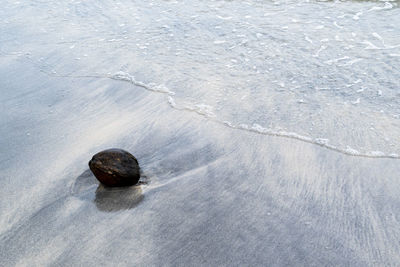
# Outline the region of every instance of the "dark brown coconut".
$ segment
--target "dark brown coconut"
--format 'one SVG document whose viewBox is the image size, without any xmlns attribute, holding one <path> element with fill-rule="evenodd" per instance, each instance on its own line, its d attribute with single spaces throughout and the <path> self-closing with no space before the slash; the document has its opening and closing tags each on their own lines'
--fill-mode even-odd
<svg viewBox="0 0 400 267">
<path fill-rule="evenodd" d="M 98 180 L 103 184 L 110 187 L 129 186 L 138 183 L 140 176 L 140 170 L 137 159 L 130 153 L 120 149 L 108 149 L 95 154 L 89 162 L 90 169 Z"/>
</svg>

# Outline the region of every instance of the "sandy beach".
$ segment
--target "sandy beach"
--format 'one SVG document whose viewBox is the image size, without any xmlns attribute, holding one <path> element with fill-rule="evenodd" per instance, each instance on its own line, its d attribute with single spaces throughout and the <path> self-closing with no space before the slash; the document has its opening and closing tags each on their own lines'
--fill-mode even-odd
<svg viewBox="0 0 400 267">
<path fill-rule="evenodd" d="M 28 2 L 6 1 L 0 13 L 0 229 L 0 266 L 398 266 L 400 259 L 400 152 L 399 92 L 400 47 L 398 2 L 293 3 L 251 1 L 244 3 L 226 1 L 184 2 L 156 1 L 145 3 L 134 1 L 66 1 Z M 123 148 L 136 156 L 142 169 L 142 184 L 126 188 L 110 189 L 100 185 L 88 169 L 88 161 L 97 152 L 112 147 Z M 309 51 L 303 63 L 293 55 L 301 53 L 304 44 L 316 45 L 315 31 L 323 31 L 320 39 L 343 40 L 343 47 L 323 41 Z M 299 14 L 293 25 L 282 21 L 278 32 L 270 13 L 283 20 L 288 15 Z M 217 32 L 225 27 L 235 27 L 234 37 Z M 326 8 L 326 14 L 310 17 L 307 12 Z M 283 46 L 260 49 L 260 45 L 278 42 Z M 283 52 L 294 42 L 298 42 L 298 50 Z M 252 64 L 240 61 L 241 52 L 246 54 Z M 260 54 L 267 63 L 256 64 Z M 241 50 L 236 52 L 230 42 L 235 42 Z M 325 17 L 321 27 L 313 22 Z M 241 38 L 247 28 L 252 35 Z M 381 49 L 368 49 L 368 42 Z M 234 14 L 244 15 L 236 23 Z M 327 77 L 320 76 L 317 70 L 324 70 Z M 307 35 L 298 29 L 310 29 Z"/>
</svg>

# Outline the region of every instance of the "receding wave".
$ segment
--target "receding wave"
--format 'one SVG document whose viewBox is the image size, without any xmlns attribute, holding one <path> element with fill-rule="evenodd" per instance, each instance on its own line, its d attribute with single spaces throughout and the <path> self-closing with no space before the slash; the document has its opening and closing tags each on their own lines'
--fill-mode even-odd
<svg viewBox="0 0 400 267">
<path fill-rule="evenodd" d="M 319 137 L 310 137 L 301 135 L 294 132 L 278 131 L 264 127 L 258 124 L 249 125 L 245 123 L 235 124 L 229 121 L 221 120 L 216 114 L 212 112 L 213 108 L 211 106 L 204 104 L 189 105 L 179 106 L 173 97 L 176 94 L 164 85 L 157 85 L 153 83 L 147 84 L 141 81 L 136 80 L 135 77 L 125 72 L 120 71 L 108 77 L 111 79 L 128 82 L 152 92 L 167 94 L 167 101 L 171 108 L 184 111 L 194 112 L 211 120 L 233 129 L 246 131 L 260 134 L 294 139 L 317 145 L 343 154 L 354 156 L 376 158 L 390 158 L 399 159 L 400 157 L 397 153 L 386 153 L 378 150 L 372 151 L 360 151 L 349 146 L 343 148 L 330 144 L 330 139 Z"/>
</svg>

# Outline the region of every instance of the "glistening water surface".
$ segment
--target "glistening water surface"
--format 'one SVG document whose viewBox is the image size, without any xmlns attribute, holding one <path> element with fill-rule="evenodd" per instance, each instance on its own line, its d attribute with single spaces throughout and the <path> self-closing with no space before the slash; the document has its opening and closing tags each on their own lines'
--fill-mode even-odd
<svg viewBox="0 0 400 267">
<path fill-rule="evenodd" d="M 129 1 L 98 2 L 88 1 L 69 1 L 23 2 L 7 1 L 2 12 L 2 54 L 18 53 L 50 73 L 65 75 L 109 75 L 122 71 L 160 90 L 173 92 L 173 102 L 177 107 L 192 110 L 237 128 L 292 137 L 328 146 L 350 154 L 399 157 L 400 146 L 396 139 L 400 131 L 400 28 L 399 1 L 168 1 L 148 1 L 141 3 Z M 66 58 L 77 60 L 70 65 L 84 65 L 88 70 L 72 71 L 56 63 Z M 22 31 L 29 31 L 29 38 Z M 104 64 L 91 64 L 98 61 Z"/>
</svg>

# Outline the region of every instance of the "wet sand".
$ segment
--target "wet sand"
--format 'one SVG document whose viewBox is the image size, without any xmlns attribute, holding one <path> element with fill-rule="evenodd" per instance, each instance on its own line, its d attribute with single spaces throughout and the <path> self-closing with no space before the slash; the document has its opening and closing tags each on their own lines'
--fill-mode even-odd
<svg viewBox="0 0 400 267">
<path fill-rule="evenodd" d="M 152 31 L 135 34 L 135 26 L 159 23 L 148 9 L 151 4 L 174 19 L 168 12 L 175 2 L 108 2 L 69 2 L 57 1 L 22 3 L 8 0 L 0 14 L 3 23 L 0 28 L 0 172 L 0 266 L 365 266 L 397 266 L 400 261 L 400 164 L 397 158 L 372 158 L 356 156 L 303 140 L 238 129 L 224 121 L 225 117 L 245 118 L 254 114 L 265 120 L 266 125 L 280 121 L 258 106 L 265 100 L 265 107 L 275 107 L 300 118 L 299 127 L 313 123 L 340 143 L 349 140 L 360 146 L 360 151 L 371 151 L 379 146 L 397 151 L 398 120 L 391 115 L 399 109 L 396 105 L 396 49 L 388 46 L 398 42 L 395 35 L 386 39 L 384 50 L 373 51 L 385 60 L 386 73 L 379 64 L 367 70 L 387 80 L 369 79 L 385 88 L 382 99 L 377 97 L 374 86 L 358 104 L 348 104 L 357 96 L 360 84 L 353 84 L 354 91 L 341 91 L 334 86 L 349 88 L 342 80 L 331 79 L 334 91 L 316 98 L 311 91 L 296 93 L 295 97 L 307 95 L 321 102 L 309 103 L 285 102 L 290 92 L 261 81 L 259 77 L 272 78 L 266 73 L 254 75 L 243 62 L 241 71 L 232 71 L 232 77 L 225 76 L 226 70 L 212 71 L 222 65 L 206 57 L 191 57 L 193 51 L 222 52 L 205 39 L 184 51 L 185 55 L 167 54 L 167 43 L 153 41 L 159 47 L 155 50 L 140 47 L 151 41 Z M 128 188 L 110 189 L 100 186 L 88 169 L 88 162 L 96 152 L 113 147 L 126 149 L 137 157 L 143 173 L 142 184 Z M 350 14 L 355 10 L 366 10 L 359 20 L 378 12 L 374 7 L 388 8 L 388 3 L 362 3 L 346 2 L 343 9 Z M 247 88 L 248 98 L 228 90 L 240 75 L 252 77 L 263 86 Z M 174 26 L 180 36 L 160 35 L 166 26 L 153 35 L 184 45 L 185 19 Z M 286 5 L 254 2 L 258 13 L 285 12 Z M 147 86 L 114 78 L 121 71 L 132 73 Z M 224 108 L 211 110 L 202 100 L 221 101 Z M 310 9 L 315 10 L 321 5 L 329 5 L 336 13 L 336 2 L 312 3 Z M 289 60 L 293 65 L 282 63 L 282 70 L 305 67 L 298 62 Z M 157 82 L 164 80 L 175 86 L 176 96 Z M 322 111 L 331 116 L 318 118 L 318 107 L 328 103 L 332 105 Z M 123 40 L 124 16 L 129 20 L 127 39 Z M 272 32 L 269 41 L 286 42 L 277 38 L 283 32 Z M 184 9 L 186 20 L 198 10 Z M 370 119 L 376 124 L 376 132 L 368 132 Z M 200 21 L 213 21 L 215 13 L 210 12 L 210 17 Z M 224 21 L 231 20 L 227 14 L 216 19 Z M 204 32 L 199 22 L 201 34 L 213 36 L 213 32 Z M 347 103 L 344 110 L 338 103 L 344 99 Z M 219 2 L 236 7 L 238 2 Z M 368 115 L 357 120 L 360 110 Z M 144 16 L 129 16 L 131 10 Z M 329 73 L 334 79 L 341 71 Z M 199 104 L 185 107 L 186 101 Z M 244 29 L 255 27 L 243 22 Z M 356 72 L 363 68 L 350 66 Z M 386 135 L 389 141 L 377 138 Z M 330 64 L 325 70 L 337 68 Z M 311 56 L 311 61 L 323 62 Z M 377 109 L 382 103 L 383 113 Z M 285 122 L 292 123 L 290 115 Z"/>
<path fill-rule="evenodd" d="M 300 141 L 233 130 L 194 114 L 171 109 L 161 96 L 123 82 L 106 79 L 82 78 L 78 79 L 50 77 L 33 69 L 22 78 L 15 69 L 26 68 L 27 64 L 8 64 L 9 73 L 4 71 L 5 64 L 1 64 L 3 77 L 1 87 L 16 90 L 6 98 L 2 95 L 1 135 L 2 139 L 1 168 L 1 265 L 111 265 L 116 262 L 125 265 L 303 265 L 345 265 L 349 266 L 396 265 L 399 261 L 399 165 L 397 159 L 370 159 L 345 155 Z M 87 162 L 93 153 L 107 147 L 123 147 L 137 156 L 148 184 L 124 189 L 117 193 L 102 188 L 88 171 Z M 28 102 L 31 112 L 21 109 Z"/>
</svg>

